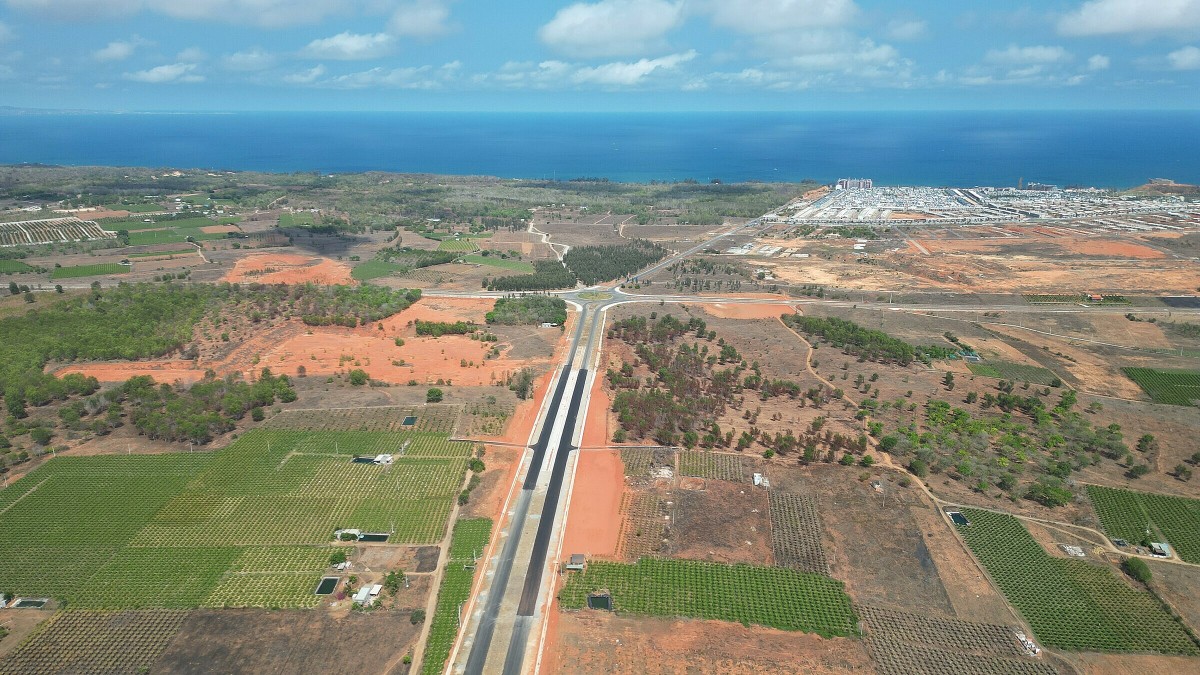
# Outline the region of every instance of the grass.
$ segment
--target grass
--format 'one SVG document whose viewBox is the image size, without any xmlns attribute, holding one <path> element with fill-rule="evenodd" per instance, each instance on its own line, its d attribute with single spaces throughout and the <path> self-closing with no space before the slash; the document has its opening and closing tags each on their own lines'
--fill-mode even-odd
<svg viewBox="0 0 1200 675">
<path fill-rule="evenodd" d="M 19 565 L 0 565 L 0 588 L 22 595 L 51 596 L 80 608 L 103 609 L 216 606 L 307 607 L 317 604 L 312 592 L 326 565 L 333 530 L 342 526 L 392 533 L 392 544 L 433 544 L 441 539 L 466 469 L 471 444 L 450 442 L 444 434 L 254 430 L 217 453 L 144 456 L 57 457 L 0 492 L 0 560 L 23 562 Z M 349 462 L 351 455 L 372 455 L 388 451 L 401 455 L 387 468 Z"/>
<path fill-rule="evenodd" d="M 459 608 L 469 597 L 477 560 L 490 540 L 492 520 L 482 519 L 459 520 L 455 525 L 451 541 L 450 556 L 438 593 L 435 612 L 431 624 L 421 672 L 433 675 L 442 672 L 460 627 L 459 620 Z"/>
<path fill-rule="evenodd" d="M 1125 375 L 1137 384 L 1156 403 L 1185 406 L 1196 405 L 1200 400 L 1200 371 L 1184 370 L 1165 370 L 1127 367 L 1122 369 Z"/>
<path fill-rule="evenodd" d="M 564 608 L 584 608 L 590 593 L 602 589 L 610 591 L 616 611 L 659 616 L 700 618 L 766 626 L 786 630 L 810 632 L 826 637 L 857 635 L 857 620 L 841 582 L 819 575 L 789 569 L 741 564 L 731 565 L 698 561 L 643 558 L 634 564 L 599 561 L 591 561 L 584 572 L 571 574 L 558 597 Z"/>
<path fill-rule="evenodd" d="M 968 367 L 973 374 L 988 377 L 1048 386 L 1058 379 L 1051 370 L 1041 367 L 1002 361 L 991 361 L 984 363 L 967 363 Z"/>
<path fill-rule="evenodd" d="M 991 512 L 963 509 L 971 525 L 958 527 L 970 547 L 1008 599 L 1028 621 L 1036 636 L 1046 645 L 1073 651 L 1152 652 L 1195 655 L 1200 653 L 1195 642 L 1182 625 L 1171 617 L 1152 594 L 1137 590 L 1114 576 L 1110 569 L 1086 562 L 1050 557 L 1014 517 Z"/>
<path fill-rule="evenodd" d="M 197 250 L 193 248 L 189 248 L 185 249 L 180 249 L 165 251 L 129 254 L 128 258 L 140 258 L 161 257 L 190 254 L 196 254 Z"/>
<path fill-rule="evenodd" d="M 98 264 L 76 266 L 60 267 L 54 269 L 51 275 L 52 280 L 128 273 L 132 267 L 113 263 L 102 263 Z"/>
<path fill-rule="evenodd" d="M 18 260 L 0 260 L 0 273 L 4 274 L 23 273 L 34 271 L 34 268 L 23 262 Z"/>
<path fill-rule="evenodd" d="M 445 239 L 440 242 L 437 250 L 451 252 L 471 252 L 479 250 L 479 247 L 472 241 L 468 239 Z"/>
<path fill-rule="evenodd" d="M 292 227 L 309 226 L 315 224 L 314 213 L 306 211 L 301 212 L 291 213 L 286 212 L 281 214 L 279 220 L 279 227 L 284 228 Z"/>
<path fill-rule="evenodd" d="M 1200 564 L 1200 500 L 1089 485 L 1088 493 L 1106 533 L 1112 538 L 1121 538 L 1133 542 L 1141 542 L 1149 529 L 1151 540 L 1164 541 L 1172 545 L 1179 557 L 1188 562 Z"/>
<path fill-rule="evenodd" d="M 468 255 L 463 258 L 466 263 L 483 265 L 528 273 L 533 273 L 535 269 L 532 263 L 516 260 L 504 259 L 494 256 Z"/>
<path fill-rule="evenodd" d="M 359 281 L 366 281 L 387 276 L 410 269 L 410 266 L 388 262 L 380 260 L 370 260 L 355 266 L 351 271 L 352 278 Z"/>
</svg>

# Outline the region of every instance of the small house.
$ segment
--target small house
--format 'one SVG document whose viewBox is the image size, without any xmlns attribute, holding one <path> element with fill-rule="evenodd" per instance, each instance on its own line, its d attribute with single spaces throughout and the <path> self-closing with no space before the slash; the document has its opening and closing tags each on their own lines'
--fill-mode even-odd
<svg viewBox="0 0 1200 675">
<path fill-rule="evenodd" d="M 358 590 L 352 598 L 353 602 L 362 605 L 366 604 L 370 596 L 370 587 L 364 586 Z"/>
<path fill-rule="evenodd" d="M 1150 548 L 1151 552 L 1154 556 L 1161 557 L 1171 557 L 1170 545 L 1166 543 L 1156 542 L 1150 542 Z"/>
<path fill-rule="evenodd" d="M 394 459 L 392 454 L 378 454 L 373 460 L 373 464 L 385 466 L 393 464 Z"/>
<path fill-rule="evenodd" d="M 565 567 L 568 571 L 583 571 L 586 566 L 586 556 L 583 554 L 577 553 L 571 555 Z"/>
<path fill-rule="evenodd" d="M 369 595 L 372 597 L 377 597 L 381 592 L 384 587 L 380 584 L 375 584 L 369 587 Z"/>
</svg>

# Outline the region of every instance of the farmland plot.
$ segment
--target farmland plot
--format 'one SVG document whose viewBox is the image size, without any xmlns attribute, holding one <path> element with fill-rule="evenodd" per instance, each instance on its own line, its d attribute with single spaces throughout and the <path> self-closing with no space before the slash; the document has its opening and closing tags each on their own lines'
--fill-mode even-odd
<svg viewBox="0 0 1200 675">
<path fill-rule="evenodd" d="M 75 217 L 24 221 L 0 224 L 0 247 L 44 244 L 105 239 L 115 239 L 116 234 L 104 230 L 94 222 L 81 220 Z"/>
<path fill-rule="evenodd" d="M 690 451 L 684 450 L 679 453 L 680 475 L 705 478 L 741 482 L 744 478 L 740 456 L 701 451 Z"/>
<path fill-rule="evenodd" d="M 22 565 L 0 565 L 0 587 L 19 594 L 58 597 L 78 607 L 104 609 L 214 606 L 306 607 L 329 554 L 327 546 L 336 527 L 350 527 L 391 533 L 391 543 L 431 544 L 440 540 L 465 474 L 471 444 L 449 442 L 443 434 L 255 430 L 217 453 L 146 456 L 59 457 L 50 461 L 0 492 L 0 560 L 22 560 Z M 390 466 L 351 463 L 352 454 L 373 455 L 399 448 L 411 449 L 415 456 L 400 454 Z"/>
<path fill-rule="evenodd" d="M 857 620 L 841 583 L 827 577 L 775 567 L 764 567 L 741 564 L 729 565 L 689 560 L 643 558 L 634 564 L 592 561 L 584 571 L 570 574 L 559 596 L 563 608 L 577 609 L 585 607 L 589 593 L 602 589 L 610 591 L 616 611 L 671 617 L 676 616 L 755 624 L 782 629 L 816 633 L 825 637 L 856 635 Z"/>
<path fill-rule="evenodd" d="M 822 528 L 815 499 L 809 497 L 772 489 L 769 493 L 772 544 L 776 563 L 780 566 L 818 574 L 828 575 L 830 570 L 822 544 Z"/>
<path fill-rule="evenodd" d="M 1106 533 L 1112 538 L 1121 538 L 1134 542 L 1141 542 L 1149 529 L 1153 540 L 1158 541 L 1159 536 L 1174 547 L 1175 551 L 1183 560 L 1194 563 L 1200 563 L 1200 500 L 1102 487 L 1089 484 L 1088 493 Z"/>
<path fill-rule="evenodd" d="M 1121 370 L 1140 387 L 1156 403 L 1185 406 L 1200 404 L 1200 371 L 1178 370 L 1162 370 L 1147 368 L 1136 368 L 1128 367 Z"/>
<path fill-rule="evenodd" d="M 58 673 L 114 673 L 129 674 L 147 672 L 182 627 L 189 612 L 178 610 L 110 611 L 91 611 L 69 610 L 60 613 L 46 622 L 23 644 L 0 663 L 0 673 L 35 675 Z"/>
<path fill-rule="evenodd" d="M 964 538 L 1005 595 L 1027 620 L 1038 638 L 1047 645 L 1075 651 L 1148 652 L 1195 655 L 1200 653 L 1195 642 L 1182 626 L 1166 613 L 1152 595 L 1132 589 L 1107 569 L 1084 562 L 1050 557 L 1014 517 L 989 512 L 963 509 L 971 524 L 958 526 Z"/>
<path fill-rule="evenodd" d="M 450 556 L 438 594 L 435 613 L 431 624 L 421 672 L 431 675 L 442 672 L 459 630 L 459 607 L 470 595 L 477 560 L 482 554 L 490 539 L 492 523 L 489 519 L 470 519 L 457 521 L 451 540 Z"/>
</svg>

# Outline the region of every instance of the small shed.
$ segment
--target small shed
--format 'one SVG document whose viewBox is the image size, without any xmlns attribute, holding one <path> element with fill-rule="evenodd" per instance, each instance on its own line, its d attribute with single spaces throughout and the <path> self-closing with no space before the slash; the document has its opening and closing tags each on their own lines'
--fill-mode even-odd
<svg viewBox="0 0 1200 675">
<path fill-rule="evenodd" d="M 389 454 L 379 454 L 373 458 L 373 463 L 377 465 L 382 465 L 384 466 L 392 464 L 394 460 L 393 455 Z"/>
<path fill-rule="evenodd" d="M 366 603 L 370 596 L 370 587 L 364 586 L 358 590 L 352 598 L 353 602 L 362 605 Z"/>
<path fill-rule="evenodd" d="M 371 597 L 375 597 L 379 595 L 382 591 L 383 587 L 381 584 L 375 584 L 369 587 L 369 594 Z"/>
<path fill-rule="evenodd" d="M 1150 549 L 1153 555 L 1160 557 L 1170 557 L 1171 555 L 1170 545 L 1166 543 L 1156 542 L 1150 542 Z"/>
<path fill-rule="evenodd" d="M 570 571 L 581 571 L 585 569 L 586 565 L 586 556 L 583 554 L 577 553 L 570 556 L 565 568 Z"/>
</svg>

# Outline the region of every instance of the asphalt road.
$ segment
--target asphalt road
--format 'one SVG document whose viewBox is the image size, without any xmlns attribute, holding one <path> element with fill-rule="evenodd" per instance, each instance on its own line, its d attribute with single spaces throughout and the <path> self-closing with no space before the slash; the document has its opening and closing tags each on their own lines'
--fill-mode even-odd
<svg viewBox="0 0 1200 675">
<path fill-rule="evenodd" d="M 466 673 L 481 673 L 489 651 L 505 590 L 508 585 L 532 497 L 550 441 L 557 417 L 560 412 L 567 387 L 570 363 L 560 371 L 558 382 L 542 425 L 538 440 L 533 447 L 534 454 L 510 521 L 510 532 L 497 561 L 496 570 L 467 661 Z M 588 311 L 583 309 L 568 354 L 573 356 L 581 339 Z"/>
</svg>

